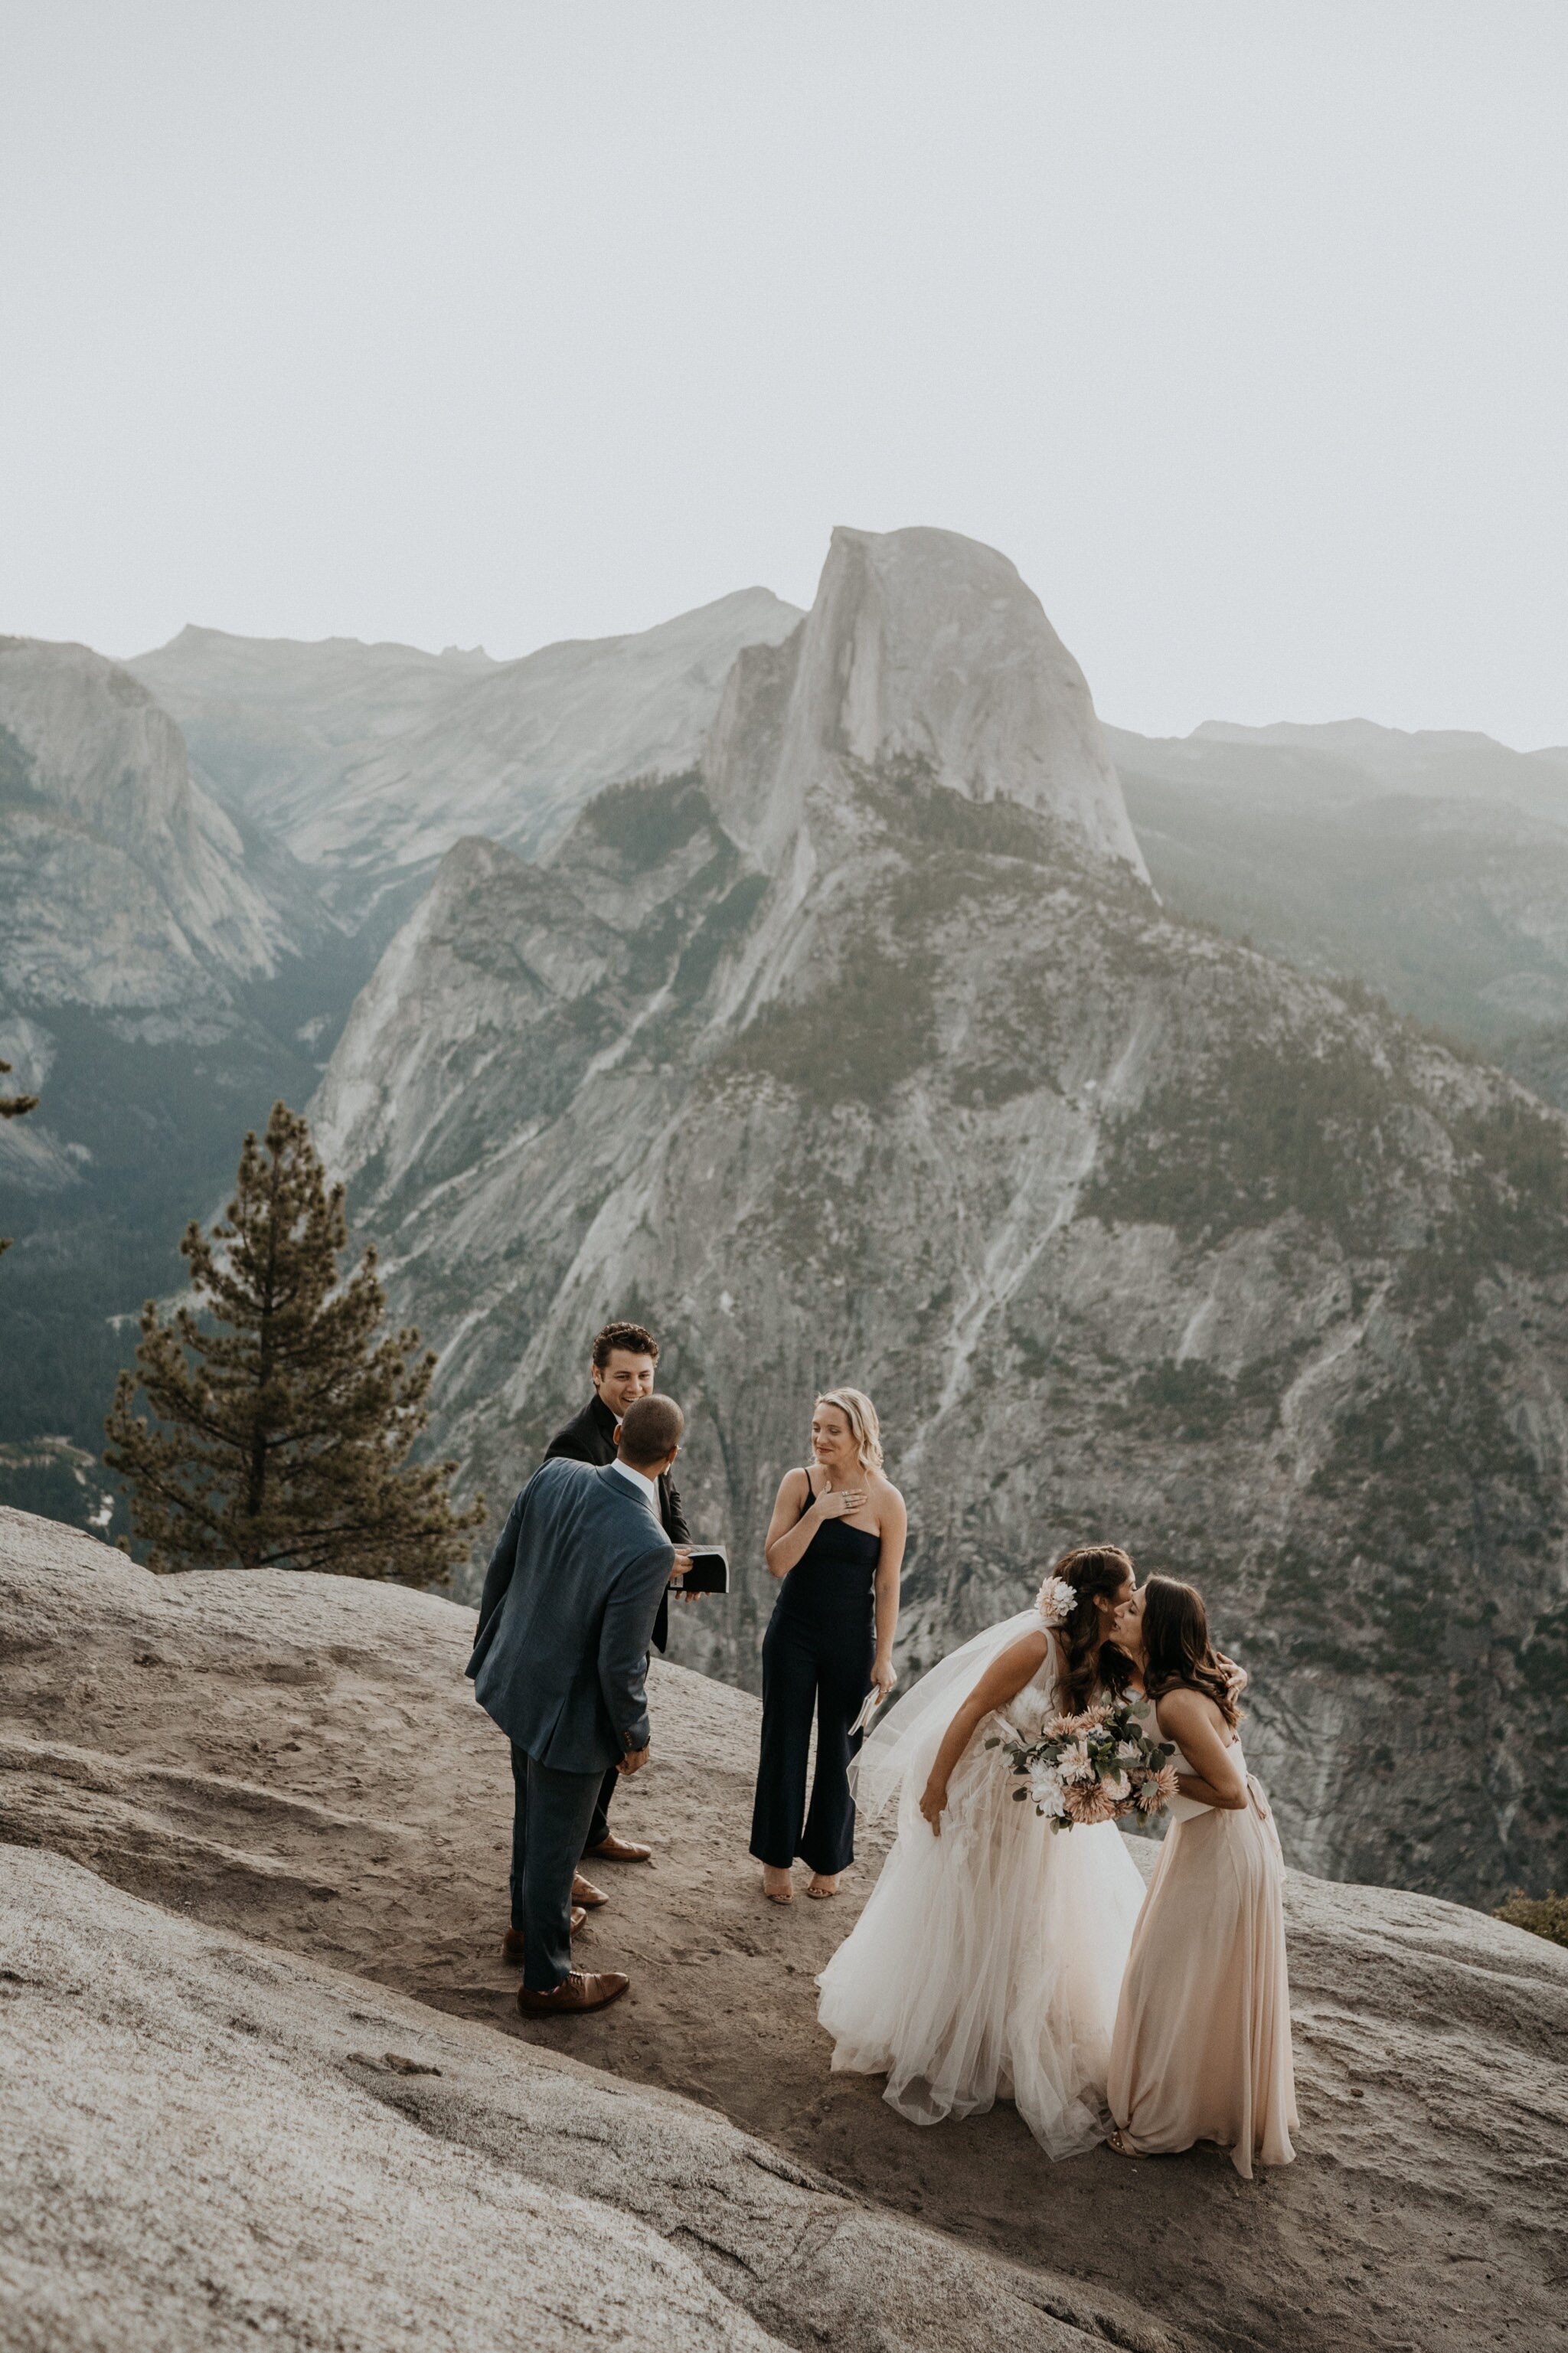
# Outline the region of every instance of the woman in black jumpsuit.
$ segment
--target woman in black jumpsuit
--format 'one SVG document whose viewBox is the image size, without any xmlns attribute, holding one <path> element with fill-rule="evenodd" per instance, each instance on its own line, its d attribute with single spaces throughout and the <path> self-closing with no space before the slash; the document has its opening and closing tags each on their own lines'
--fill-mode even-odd
<svg viewBox="0 0 1568 2353">
<path fill-rule="evenodd" d="M 797 1854 L 812 1868 L 811 1896 L 831 1896 L 853 1855 L 854 1808 L 847 1774 L 860 1737 L 849 1732 L 874 1683 L 884 1696 L 895 1680 L 891 1660 L 906 1522 L 902 1499 L 882 1474 L 876 1411 L 860 1392 L 841 1388 L 818 1398 L 813 1416 L 813 1464 L 787 1473 L 780 1488 L 767 1542 L 768 1566 L 782 1585 L 763 1643 L 763 1714 L 750 1852 L 764 1864 L 763 1891 L 774 1901 L 791 1901 L 790 1868 Z M 808 1810 L 805 1796 L 813 1715 L 817 1727 L 816 1766 Z"/>
</svg>

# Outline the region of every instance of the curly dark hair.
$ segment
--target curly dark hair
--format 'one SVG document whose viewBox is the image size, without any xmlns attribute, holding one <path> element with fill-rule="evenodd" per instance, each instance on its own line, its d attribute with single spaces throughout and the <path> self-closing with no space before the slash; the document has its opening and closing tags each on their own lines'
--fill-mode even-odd
<svg viewBox="0 0 1568 2353">
<path fill-rule="evenodd" d="M 1088 1546 L 1070 1548 L 1054 1564 L 1049 1575 L 1072 1586 L 1078 1597 L 1074 1610 L 1059 1630 L 1066 1653 L 1065 1694 L 1069 1709 L 1076 1712 L 1087 1707 L 1098 1687 L 1119 1694 L 1129 1681 L 1132 1668 L 1125 1655 L 1105 1641 L 1094 1599 L 1114 1596 L 1135 1574 L 1131 1558 L 1123 1549 L 1111 1546 Z"/>
<path fill-rule="evenodd" d="M 597 1335 L 593 1345 L 592 1364 L 602 1372 L 607 1366 L 611 1353 L 618 1348 L 633 1355 L 649 1357 L 657 1363 L 659 1354 L 659 1344 L 651 1333 L 639 1324 L 626 1321 L 613 1321 L 605 1325 Z"/>
<path fill-rule="evenodd" d="M 1145 1658 L 1144 1688 L 1149 1698 L 1155 1701 L 1175 1687 L 1195 1688 L 1215 1702 L 1230 1731 L 1240 1724 L 1239 1698 L 1248 1681 L 1245 1670 L 1212 1644 L 1204 1600 L 1197 1588 L 1157 1574 L 1146 1580 L 1142 1635 Z"/>
</svg>

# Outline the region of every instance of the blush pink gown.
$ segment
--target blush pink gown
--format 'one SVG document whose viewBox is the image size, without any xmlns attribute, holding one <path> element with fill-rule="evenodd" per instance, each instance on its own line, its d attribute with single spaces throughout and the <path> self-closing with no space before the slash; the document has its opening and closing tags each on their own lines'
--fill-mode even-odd
<svg viewBox="0 0 1568 2353">
<path fill-rule="evenodd" d="M 1139 2153 L 1173 2153 L 1206 2140 L 1226 2148 L 1238 2173 L 1250 2179 L 1255 2158 L 1265 2165 L 1289 2164 L 1295 2156 L 1289 2137 L 1297 2123 L 1282 1902 L 1283 1863 L 1276 1828 L 1259 1784 L 1247 1776 L 1247 1804 L 1241 1810 L 1216 1810 L 1178 1794 L 1171 1809 L 1173 1818 L 1135 1928 L 1119 2003 L 1109 2068 L 1108 2098 L 1112 2117 Z M 1178 1750 L 1178 1771 L 1194 1770 Z"/>
</svg>

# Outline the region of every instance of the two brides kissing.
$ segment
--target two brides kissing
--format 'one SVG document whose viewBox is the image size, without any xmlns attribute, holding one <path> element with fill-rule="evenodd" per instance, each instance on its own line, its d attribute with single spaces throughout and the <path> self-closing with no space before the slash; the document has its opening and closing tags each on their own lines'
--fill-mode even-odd
<svg viewBox="0 0 1568 2353">
<path fill-rule="evenodd" d="M 1157 1575 L 1139 1588 L 1130 1556 L 1115 1546 L 1084 1546 L 1060 1557 L 1031 1608 L 977 1635 L 934 1667 L 868 1736 L 850 1771 L 858 1811 L 873 1816 L 897 1804 L 897 1837 L 861 1917 L 820 1978 L 820 2021 L 834 2040 L 833 2068 L 887 2075 L 886 2099 L 917 2125 L 970 2115 L 1008 2096 L 1052 2158 L 1068 2158 L 1103 2139 L 1124 2157 L 1218 2144 L 1248 2179 L 1254 2163 L 1289 2163 L 1296 2121 L 1278 1836 L 1260 1787 L 1247 1770 L 1237 1735 L 1244 1672 L 1211 1644 L 1203 1600 L 1194 1588 Z M 1102 1790 L 1126 1799 L 1131 1772 L 1095 1777 L 1092 1746 L 1116 1701 L 1146 1703 L 1166 1757 L 1142 1771 L 1150 1798 L 1173 1818 L 1147 1893 Z M 1021 1781 L 1016 1759 L 1033 1747 L 1068 1760 Z M 1135 1736 L 1117 1752 L 1131 1760 L 1152 1751 Z"/>
</svg>

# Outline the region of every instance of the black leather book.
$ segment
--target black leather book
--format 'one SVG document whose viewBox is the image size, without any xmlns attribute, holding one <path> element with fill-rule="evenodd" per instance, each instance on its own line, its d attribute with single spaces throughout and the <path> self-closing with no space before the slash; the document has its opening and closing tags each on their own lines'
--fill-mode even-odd
<svg viewBox="0 0 1568 2353">
<path fill-rule="evenodd" d="M 726 1549 L 719 1546 L 690 1545 L 689 1549 L 691 1567 L 683 1576 L 678 1575 L 671 1579 L 671 1589 L 679 1592 L 727 1593 L 729 1589 L 729 1566 Z"/>
</svg>

